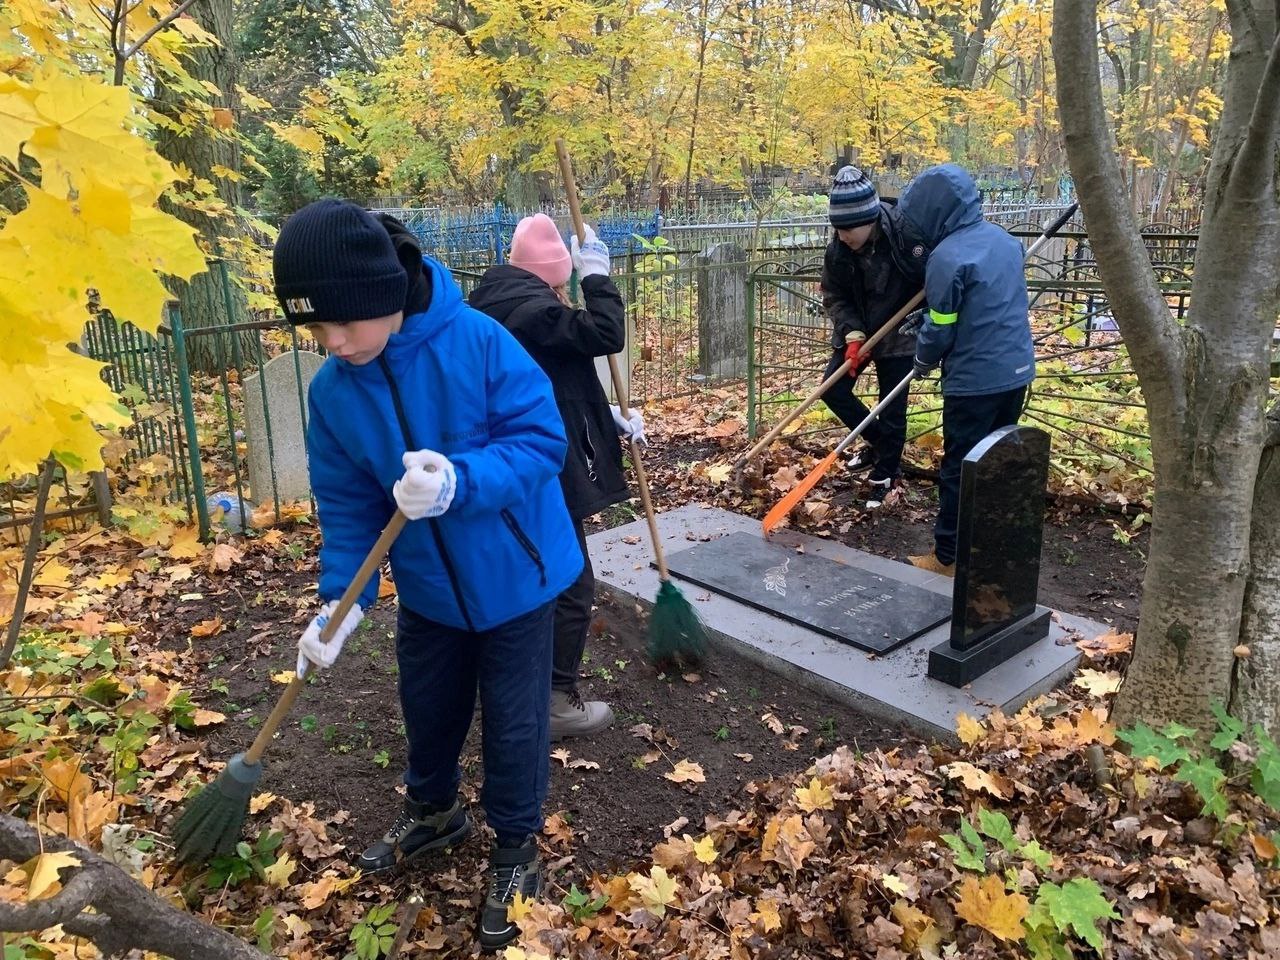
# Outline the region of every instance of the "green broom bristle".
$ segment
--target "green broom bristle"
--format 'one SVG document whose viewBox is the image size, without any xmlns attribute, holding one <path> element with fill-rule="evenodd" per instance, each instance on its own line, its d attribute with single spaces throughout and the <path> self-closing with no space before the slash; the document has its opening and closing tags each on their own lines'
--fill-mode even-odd
<svg viewBox="0 0 1280 960">
<path fill-rule="evenodd" d="M 176 847 L 175 858 L 181 862 L 191 864 L 206 862 L 213 857 L 233 852 L 249 813 L 249 798 L 246 786 L 251 790 L 252 782 L 246 783 L 234 775 L 249 769 L 242 765 L 237 767 L 234 759 L 217 779 L 189 799 L 183 811 L 174 822 L 171 832 Z"/>
<path fill-rule="evenodd" d="M 704 660 L 707 642 L 705 629 L 697 614 L 683 594 L 670 580 L 663 580 L 660 585 L 651 615 L 649 629 L 648 657 L 655 666 L 666 672 L 682 672 L 700 666 Z"/>
</svg>

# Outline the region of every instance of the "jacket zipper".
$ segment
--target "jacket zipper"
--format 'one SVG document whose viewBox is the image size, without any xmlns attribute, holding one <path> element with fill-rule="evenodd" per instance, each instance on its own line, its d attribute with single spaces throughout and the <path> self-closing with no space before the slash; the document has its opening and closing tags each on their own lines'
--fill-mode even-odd
<svg viewBox="0 0 1280 960">
<path fill-rule="evenodd" d="M 444 565 L 457 604 L 469 631 L 475 633 L 475 627 L 463 597 L 458 576 L 436 518 L 427 518 L 434 542 Z M 380 355 L 377 361 L 388 383 L 397 417 L 407 450 L 417 450 L 418 446 L 414 443 L 397 384 L 384 355 Z"/>
<path fill-rule="evenodd" d="M 594 466 L 596 452 L 591 437 L 589 418 L 585 414 L 583 418 L 584 438 L 584 455 L 586 462 L 589 480 L 594 483 L 598 481 L 598 476 Z"/>
<path fill-rule="evenodd" d="M 540 575 L 540 585 L 545 587 L 547 583 L 545 567 L 539 551 L 536 546 L 523 530 L 515 517 L 509 509 L 504 508 L 500 512 L 503 519 L 517 541 L 537 567 Z"/>
</svg>

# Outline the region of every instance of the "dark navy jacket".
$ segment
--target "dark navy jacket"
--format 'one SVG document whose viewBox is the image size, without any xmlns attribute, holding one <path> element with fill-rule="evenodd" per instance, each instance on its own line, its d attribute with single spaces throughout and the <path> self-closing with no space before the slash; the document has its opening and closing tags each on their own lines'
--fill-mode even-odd
<svg viewBox="0 0 1280 960">
<path fill-rule="evenodd" d="M 900 211 L 929 251 L 924 282 L 930 313 L 918 336 L 917 358 L 928 364 L 942 363 L 942 387 L 945 397 L 1002 393 L 1028 384 L 1035 378 L 1034 351 L 1029 322 L 1022 244 L 1005 230 L 983 218 L 979 191 L 971 175 L 955 164 L 943 164 L 924 171 L 907 186 L 899 202 Z"/>
<path fill-rule="evenodd" d="M 402 454 L 407 449 L 429 448 L 448 456 L 457 472 L 457 491 L 449 509 L 442 517 L 409 522 L 391 549 L 390 559 L 399 597 L 404 606 L 433 621 L 462 629 L 483 630 L 498 626 L 551 601 L 577 578 L 584 562 L 558 481 L 566 450 L 565 433 L 547 377 L 511 334 L 495 321 L 467 305 L 445 265 L 424 256 L 423 263 L 432 285 L 428 309 L 407 317 L 378 360 L 359 367 L 330 355 L 309 385 L 307 443 L 311 483 L 323 536 L 319 593 L 324 600 L 339 598 L 395 508 L 391 487 L 403 475 Z M 359 599 L 366 610 L 378 596 L 376 575 Z"/>
</svg>

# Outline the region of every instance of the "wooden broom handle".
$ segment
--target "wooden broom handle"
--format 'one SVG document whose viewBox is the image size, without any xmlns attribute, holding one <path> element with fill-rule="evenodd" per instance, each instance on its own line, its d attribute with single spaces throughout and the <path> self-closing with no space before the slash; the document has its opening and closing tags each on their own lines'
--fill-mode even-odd
<svg viewBox="0 0 1280 960">
<path fill-rule="evenodd" d="M 378 568 L 407 521 L 405 515 L 397 509 L 366 557 L 339 600 L 337 607 L 321 631 L 321 640 L 327 643 L 345 618 L 374 573 Z M 305 675 L 294 677 L 285 688 L 244 757 L 246 764 L 258 764 L 281 723 L 289 712 L 305 684 Z"/>
<path fill-rule="evenodd" d="M 639 446 L 635 441 L 630 440 L 631 459 L 636 473 L 638 490 L 648 526 L 653 554 L 661 581 L 670 579 L 656 521 L 648 481 Z M 571 160 L 563 138 L 556 138 L 555 146 L 574 229 L 580 244 L 585 243 L 585 232 Z M 609 355 L 608 362 L 612 382 L 620 413 L 623 419 L 629 419 L 630 413 L 627 396 L 616 355 Z"/>
</svg>

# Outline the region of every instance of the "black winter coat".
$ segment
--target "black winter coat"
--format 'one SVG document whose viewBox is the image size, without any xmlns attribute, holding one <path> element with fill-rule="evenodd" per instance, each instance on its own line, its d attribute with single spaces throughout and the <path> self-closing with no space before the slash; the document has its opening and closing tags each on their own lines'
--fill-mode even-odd
<svg viewBox="0 0 1280 960">
<path fill-rule="evenodd" d="M 517 338 L 550 379 L 565 428 L 569 447 L 560 479 L 568 510 L 579 521 L 631 496 L 623 468 L 622 447 L 605 392 L 597 376 L 594 358 L 619 352 L 625 347 L 625 310 L 620 293 L 609 277 L 589 276 L 581 282 L 586 309 L 578 310 L 565 306 L 546 282 L 529 272 L 508 264 L 490 268 L 470 294 L 469 304 L 500 322 Z"/>
<path fill-rule="evenodd" d="M 882 201 L 876 237 L 856 254 L 835 235 L 826 248 L 821 283 L 824 307 L 833 324 L 832 342 L 833 348 L 844 348 L 848 332 L 861 330 L 869 337 L 898 312 L 924 285 L 924 272 L 928 250 L 912 239 L 895 205 Z M 872 359 L 914 355 L 915 335 L 896 332 L 887 336 L 872 351 Z"/>
</svg>

